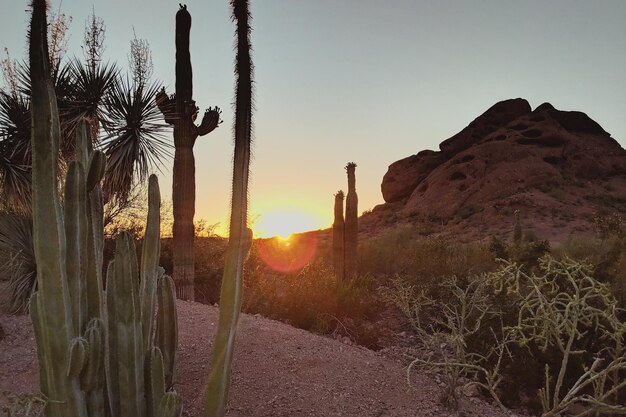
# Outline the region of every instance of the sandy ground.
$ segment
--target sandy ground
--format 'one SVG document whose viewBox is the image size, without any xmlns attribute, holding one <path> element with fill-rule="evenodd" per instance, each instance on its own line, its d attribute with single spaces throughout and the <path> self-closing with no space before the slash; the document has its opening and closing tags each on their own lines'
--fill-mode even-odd
<svg viewBox="0 0 626 417">
<path fill-rule="evenodd" d="M 342 416 L 375 417 L 391 416 L 406 417 L 426 416 L 493 417 L 507 415 L 477 397 L 463 398 L 459 411 L 450 411 L 437 403 L 442 389 L 429 377 L 415 374 L 416 389 L 408 388 L 405 377 L 405 365 L 396 359 L 358 346 L 352 346 L 257 316 L 242 315 L 238 334 L 228 417 Z M 176 389 L 184 398 L 184 416 L 198 416 L 209 366 L 212 340 L 217 323 L 218 308 L 201 304 L 178 301 L 180 338 L 176 380 Z M 29 317 L 1 316 L 0 323 L 6 336 L 0 341 L 0 392 L 33 393 L 37 391 L 38 379 L 35 344 Z M 3 394 L 0 398 L 0 410 L 7 400 Z"/>
</svg>

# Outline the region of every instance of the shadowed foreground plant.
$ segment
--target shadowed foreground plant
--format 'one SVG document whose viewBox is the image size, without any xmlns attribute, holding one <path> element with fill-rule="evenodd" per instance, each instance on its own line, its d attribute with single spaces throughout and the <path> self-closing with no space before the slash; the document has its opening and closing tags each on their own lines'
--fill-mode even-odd
<svg viewBox="0 0 626 417">
<path fill-rule="evenodd" d="M 235 141 L 230 228 L 229 241 L 227 249 L 220 299 L 220 318 L 214 345 L 211 371 L 209 377 L 202 414 L 205 417 L 220 417 L 225 414 L 231 375 L 231 365 L 233 356 L 235 335 L 242 302 L 243 278 L 244 264 L 252 243 L 252 231 L 247 228 L 248 214 L 248 185 L 251 148 L 252 116 L 252 72 L 253 68 L 250 53 L 250 44 L 249 5 L 247 0 L 231 0 L 233 19 L 236 23 L 237 48 L 236 63 L 237 82 L 236 86 L 234 135 Z"/>
<path fill-rule="evenodd" d="M 143 244 L 141 280 L 140 282 L 134 242 L 126 232 L 117 237 L 115 258 L 107 268 L 107 292 L 103 291 L 102 266 L 103 239 L 101 182 L 105 171 L 105 156 L 100 152 L 92 150 L 86 122 L 81 122 L 76 135 L 76 160 L 69 164 L 65 183 L 63 207 L 58 194 L 58 162 L 60 130 L 56 98 L 50 74 L 46 33 L 46 1 L 33 0 L 30 35 L 30 70 L 32 78 L 33 227 L 38 290 L 31 298 L 29 307 L 37 345 L 41 391 L 46 400 L 45 417 L 176 417 L 181 415 L 180 398 L 173 392 L 166 393 L 166 375 L 172 375 L 177 334 L 172 281 L 157 266 L 159 255 L 159 212 L 160 196 L 156 176 L 151 176 L 149 183 L 149 204 L 146 237 Z M 154 322 L 157 286 L 161 287 Z M 152 343 L 155 326 L 158 337 L 156 348 Z M 158 343 L 159 339 L 166 339 L 169 343 Z"/>
</svg>

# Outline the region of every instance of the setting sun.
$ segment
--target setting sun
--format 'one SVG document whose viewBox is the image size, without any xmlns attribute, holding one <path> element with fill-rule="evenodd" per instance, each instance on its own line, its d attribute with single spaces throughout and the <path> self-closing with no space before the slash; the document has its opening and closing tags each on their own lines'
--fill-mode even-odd
<svg viewBox="0 0 626 417">
<path fill-rule="evenodd" d="M 294 207 L 285 208 L 270 210 L 260 215 L 253 228 L 255 236 L 264 238 L 277 236 L 284 240 L 286 245 L 289 246 L 289 237 L 293 234 L 312 230 L 316 230 L 323 227 L 319 216 L 309 210 Z"/>
</svg>

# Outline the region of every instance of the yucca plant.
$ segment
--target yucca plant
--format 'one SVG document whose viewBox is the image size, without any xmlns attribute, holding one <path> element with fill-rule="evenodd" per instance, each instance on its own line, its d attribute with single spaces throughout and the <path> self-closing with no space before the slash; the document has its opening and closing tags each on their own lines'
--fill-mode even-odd
<svg viewBox="0 0 626 417">
<path fill-rule="evenodd" d="M 36 289 L 36 264 L 34 255 L 32 225 L 32 219 L 28 215 L 12 212 L 2 212 L 0 216 L 0 250 L 8 256 L 5 264 L 0 267 L 0 272 L 6 277 L 11 277 L 8 281 L 8 290 L 6 294 L 10 312 L 18 314 L 26 312 L 28 307 L 28 302 L 32 294 Z"/>
<path fill-rule="evenodd" d="M 64 176 L 67 166 L 75 157 L 75 139 L 77 126 L 83 119 L 89 122 L 89 137 L 93 144 L 103 150 L 109 159 L 104 183 L 105 199 L 109 206 L 124 207 L 131 188 L 138 182 L 144 182 L 150 169 L 157 167 L 169 154 L 170 144 L 162 139 L 160 135 L 166 125 L 160 122 L 160 115 L 154 99 L 159 88 L 155 83 L 143 85 L 122 81 L 119 68 L 114 64 L 103 64 L 92 60 L 85 63 L 75 59 L 61 64 L 52 77 L 59 120 L 59 157 L 56 162 L 60 180 Z M 30 92 L 32 88 L 31 71 L 27 65 L 11 64 L 12 83 L 7 91 L 0 90 L 0 193 L 3 203 L 1 209 L 30 216 L 31 208 L 31 108 Z M 21 265 L 10 263 L 12 269 L 5 269 L 5 273 L 13 272 L 9 275 L 9 296 L 18 312 L 22 311 L 28 296 L 34 289 L 24 287 L 29 282 L 36 282 L 22 267 L 30 262 L 26 262 Z M 13 262 L 21 257 L 11 251 Z M 17 239 L 17 235 L 7 235 L 6 239 Z M 17 246 L 22 243 L 17 240 L 9 246 Z"/>
</svg>

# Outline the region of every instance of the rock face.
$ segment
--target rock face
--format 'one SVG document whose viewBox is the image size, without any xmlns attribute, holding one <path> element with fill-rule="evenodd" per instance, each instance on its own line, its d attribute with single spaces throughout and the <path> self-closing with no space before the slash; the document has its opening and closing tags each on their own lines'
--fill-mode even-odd
<svg viewBox="0 0 626 417">
<path fill-rule="evenodd" d="M 566 237 L 576 231 L 590 232 L 593 212 L 599 210 L 626 212 L 626 151 L 597 123 L 582 112 L 558 110 L 548 103 L 542 104 L 533 111 L 526 100 L 518 98 L 497 103 L 477 118 L 459 133 L 441 143 L 439 151 L 424 151 L 391 164 L 383 179 L 381 190 L 388 207 L 393 207 L 398 214 L 410 218 L 427 218 L 445 225 L 456 218 L 457 222 L 467 221 L 497 235 L 503 217 L 510 226 L 512 211 L 518 210 L 529 225 L 559 239 Z"/>
</svg>

